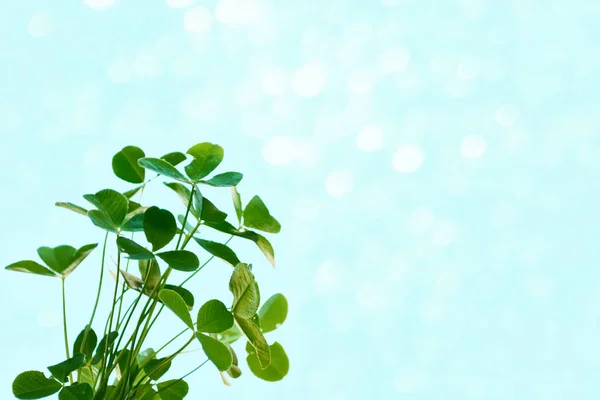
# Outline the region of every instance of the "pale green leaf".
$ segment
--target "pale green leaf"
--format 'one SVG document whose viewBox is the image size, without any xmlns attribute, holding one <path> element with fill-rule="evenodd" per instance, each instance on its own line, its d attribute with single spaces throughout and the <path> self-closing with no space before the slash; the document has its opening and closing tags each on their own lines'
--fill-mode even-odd
<svg viewBox="0 0 600 400">
<path fill-rule="evenodd" d="M 193 322 L 186 304 L 182 297 L 176 292 L 172 290 L 166 289 L 160 290 L 159 296 L 160 300 L 184 322 L 190 329 L 194 329 Z"/>
<path fill-rule="evenodd" d="M 221 371 L 226 371 L 232 366 L 232 355 L 227 346 L 216 339 L 198 332 L 197 331 L 196 335 L 205 353 L 212 363 Z"/>
<path fill-rule="evenodd" d="M 198 332 L 213 333 L 218 333 L 223 332 L 229 329 L 233 326 L 233 315 L 228 311 L 226 306 L 221 301 L 213 299 L 205 303 L 199 310 L 197 318 L 196 329 Z"/>
</svg>

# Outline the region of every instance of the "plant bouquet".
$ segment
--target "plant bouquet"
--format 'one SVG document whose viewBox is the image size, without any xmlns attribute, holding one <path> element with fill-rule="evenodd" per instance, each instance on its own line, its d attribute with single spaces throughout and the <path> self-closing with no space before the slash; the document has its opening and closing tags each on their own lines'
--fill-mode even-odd
<svg viewBox="0 0 600 400">
<path fill-rule="evenodd" d="M 175 152 L 156 158 L 147 157 L 139 147 L 127 146 L 113 157 L 112 166 L 115 175 L 136 186 L 124 193 L 109 189 L 82 196 L 94 207 L 90 210 L 71 203 L 60 202 L 56 205 L 87 217 L 97 227 L 105 231 L 96 297 L 88 323 L 81 331 L 71 347 L 68 337 L 65 286 L 68 276 L 97 248 L 98 244 L 87 244 L 78 249 L 68 245 L 38 248 L 38 256 L 44 264 L 28 260 L 9 265 L 6 269 L 55 278 L 61 280 L 65 360 L 48 367 L 50 377 L 39 371 L 27 371 L 17 376 L 13 383 L 13 394 L 20 399 L 38 399 L 58 393 L 61 400 L 123 399 L 134 400 L 183 399 L 189 391 L 185 378 L 209 361 L 219 370 L 225 384 L 229 385 L 226 375 L 234 379 L 243 373 L 232 344 L 245 337 L 248 369 L 259 378 L 268 381 L 279 381 L 289 372 L 289 362 L 283 347 L 277 342 L 269 345 L 264 335 L 278 328 L 287 317 L 287 301 L 282 294 L 273 295 L 260 307 L 259 287 L 254 277 L 251 264 L 242 262 L 228 244 L 234 237 L 253 241 L 271 264 L 275 265 L 274 252 L 270 242 L 256 230 L 269 233 L 279 233 L 280 225 L 259 197 L 255 195 L 244 207 L 237 186 L 244 176 L 238 172 L 225 172 L 208 177 L 220 164 L 224 155 L 223 147 L 210 143 L 199 143 L 185 153 Z M 228 305 L 215 298 L 199 306 L 186 285 L 214 258 L 221 259 L 233 269 L 228 285 L 233 296 Z M 145 186 L 160 176 L 168 180 L 164 185 L 177 194 L 184 204 L 177 220 L 171 211 L 141 204 Z M 146 340 L 165 308 L 181 321 L 181 333 L 156 349 L 147 347 Z M 175 358 L 195 343 L 200 346 L 206 356 L 195 369 L 179 379 L 162 380 Z M 112 242 L 116 251 L 114 281 L 109 312 L 103 323 L 94 325 L 106 270 L 107 253 Z M 231 190 L 236 219 L 236 226 L 225 220 L 228 216 L 203 195 L 201 187 L 227 188 Z M 203 229 L 215 230 L 229 237 L 223 244 L 200 237 Z M 173 269 L 189 274 L 181 283 L 169 279 Z M 189 244 L 206 254 L 207 259 L 202 263 Z M 166 353 L 167 346 L 178 341 L 182 342 L 178 350 Z M 182 172 L 177 167 L 189 159 Z M 157 174 L 146 180 L 147 172 Z"/>
</svg>

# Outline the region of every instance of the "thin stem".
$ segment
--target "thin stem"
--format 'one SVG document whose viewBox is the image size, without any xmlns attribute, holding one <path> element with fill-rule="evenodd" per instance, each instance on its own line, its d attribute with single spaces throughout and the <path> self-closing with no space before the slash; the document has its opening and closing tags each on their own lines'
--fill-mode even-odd
<svg viewBox="0 0 600 400">
<path fill-rule="evenodd" d="M 187 331 L 188 330 L 187 328 L 183 330 L 178 334 L 170 340 L 155 352 L 157 355 L 169 345 L 177 339 Z"/>
<path fill-rule="evenodd" d="M 63 327 L 64 339 L 66 355 L 67 359 L 71 358 L 70 354 L 69 345 L 67 325 L 66 303 L 65 288 L 65 277 L 61 278 L 62 294 L 62 300 L 63 322 Z M 69 375 L 69 380 L 72 385 L 73 382 L 72 372 Z"/>
<path fill-rule="evenodd" d="M 117 250 L 117 269 L 115 286 L 111 310 L 109 317 L 108 328 L 107 332 L 110 333 L 112 330 L 114 316 L 118 290 L 119 286 L 120 270 L 121 252 L 119 248 Z M 102 371 L 106 368 L 107 355 L 109 346 L 109 342 L 107 339 L 106 344 L 103 356 L 102 365 Z M 108 381 L 109 375 L 105 373 L 104 379 L 106 383 Z"/>
<path fill-rule="evenodd" d="M 208 260 L 195 271 L 184 280 L 179 286 L 182 287 L 207 265 L 214 257 L 215 256 L 211 256 Z M 231 235 L 229 239 L 223 244 L 226 245 L 232 240 L 232 239 L 234 235 Z"/>
<path fill-rule="evenodd" d="M 178 382 L 183 380 L 197 371 L 209 361 L 209 359 L 207 359 L 197 367 L 195 368 L 191 371 L 186 374 L 182 377 L 173 382 L 167 386 L 157 391 L 157 394 L 164 390 L 165 390 L 178 383 Z"/>
<path fill-rule="evenodd" d="M 156 371 L 160 369 L 163 365 L 171 361 L 179 354 L 187 348 L 196 338 L 194 333 L 191 338 L 179 349 L 171 355 L 163 360 L 162 362 L 157 365 L 151 370 L 143 375 L 139 380 L 136 386 L 133 388 L 132 393 L 134 393 L 142 382 Z"/>
</svg>

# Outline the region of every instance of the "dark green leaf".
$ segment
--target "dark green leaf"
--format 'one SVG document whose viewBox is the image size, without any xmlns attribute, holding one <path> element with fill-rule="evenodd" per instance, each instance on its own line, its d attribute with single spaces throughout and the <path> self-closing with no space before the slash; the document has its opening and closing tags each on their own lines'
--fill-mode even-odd
<svg viewBox="0 0 600 400">
<path fill-rule="evenodd" d="M 98 339 L 96 334 L 94 330 L 90 327 L 86 326 L 77 337 L 73 347 L 73 354 L 84 354 L 87 360 L 91 360 L 94 350 L 96 347 Z M 83 341 L 85 337 L 85 342 Z"/>
<path fill-rule="evenodd" d="M 122 231 L 129 232 L 139 232 L 143 231 L 144 217 L 144 211 L 140 212 L 133 213 L 128 215 L 121 228 Z"/>
<path fill-rule="evenodd" d="M 161 175 L 175 179 L 184 182 L 188 182 L 187 178 L 180 172 L 171 164 L 165 160 L 154 158 L 143 158 L 138 160 L 138 164 L 143 167 L 147 169 L 155 172 Z"/>
<path fill-rule="evenodd" d="M 288 303 L 286 298 L 281 294 L 275 294 L 264 303 L 259 312 L 260 326 L 263 333 L 267 333 L 273 331 L 286 321 L 288 310 Z"/>
<path fill-rule="evenodd" d="M 197 256 L 193 253 L 189 251 L 183 250 L 174 251 L 164 252 L 155 255 L 162 259 L 172 268 L 180 271 L 189 272 L 194 271 L 200 266 L 199 261 Z"/>
<path fill-rule="evenodd" d="M 184 322 L 190 329 L 194 329 L 193 322 L 186 304 L 182 297 L 176 292 L 172 290 L 166 289 L 160 290 L 159 296 L 160 300 Z"/>
<path fill-rule="evenodd" d="M 143 183 L 145 178 L 145 170 L 138 164 L 138 160 L 146 156 L 142 149 L 134 146 L 128 146 L 124 148 L 113 157 L 112 164 L 113 171 L 117 177 L 131 183 Z"/>
<path fill-rule="evenodd" d="M 113 331 L 103 337 L 97 347 L 96 352 L 92 360 L 92 365 L 94 365 L 101 361 L 107 349 L 110 350 L 114 342 L 118 336 L 118 332 Z"/>
<path fill-rule="evenodd" d="M 141 385 L 137 391 L 135 396 L 135 400 L 156 400 L 160 399 L 160 396 L 157 396 L 157 392 L 154 390 L 152 385 L 148 383 L 147 384 Z"/>
<path fill-rule="evenodd" d="M 196 328 L 197 332 L 216 333 L 224 332 L 233 326 L 233 315 L 228 311 L 226 306 L 220 300 L 208 300 L 200 309 L 198 313 Z"/>
<path fill-rule="evenodd" d="M 188 307 L 189 310 L 192 310 L 195 302 L 193 294 L 188 290 L 182 287 L 168 284 L 167 283 L 164 287 L 165 289 L 172 290 L 178 293 L 183 299 Z"/>
<path fill-rule="evenodd" d="M 265 369 L 269 366 L 271 361 L 270 348 L 259 327 L 249 319 L 247 319 L 236 317 L 235 320 L 240 330 L 252 345 L 255 349 L 261 368 Z"/>
<path fill-rule="evenodd" d="M 260 301 L 260 295 L 258 286 L 254 279 L 254 275 L 250 271 L 248 264 L 240 263 L 235 268 L 231 278 L 229 286 L 234 298 L 232 308 L 233 313 L 236 317 L 247 318 L 252 318 L 256 313 L 258 309 Z"/>
<path fill-rule="evenodd" d="M 226 221 L 219 222 L 206 222 L 205 225 L 221 232 L 251 240 L 256 243 L 259 248 L 273 267 L 275 266 L 274 251 L 272 246 L 266 238 L 253 231 L 248 230 L 240 231 L 238 230 L 232 225 Z"/>
<path fill-rule="evenodd" d="M 54 204 L 58 207 L 64 208 L 82 215 L 87 216 L 88 214 L 88 210 L 84 209 L 84 208 L 69 202 L 58 202 Z"/>
<path fill-rule="evenodd" d="M 161 278 L 161 273 L 160 268 L 156 260 L 139 260 L 139 267 L 141 278 L 146 284 L 149 289 L 154 288 L 159 282 Z"/>
<path fill-rule="evenodd" d="M 53 379 L 46 378 L 42 372 L 36 371 L 29 371 L 19 374 L 13 382 L 12 387 L 13 394 L 19 399 L 37 399 L 49 396 L 59 391 L 63 387 L 60 383 Z"/>
<path fill-rule="evenodd" d="M 239 184 L 243 177 L 243 174 L 236 172 L 227 172 L 225 173 L 219 174 L 210 179 L 205 181 L 200 181 L 203 183 L 211 186 L 220 187 L 233 187 Z"/>
<path fill-rule="evenodd" d="M 120 250 L 125 253 L 128 254 L 130 259 L 135 260 L 149 260 L 154 258 L 154 254 L 150 251 L 132 240 L 121 236 L 117 237 L 117 245 Z"/>
<path fill-rule="evenodd" d="M 172 165 L 175 166 L 179 164 L 187 159 L 186 155 L 180 152 L 173 152 L 165 155 L 160 158 L 166 161 Z"/>
<path fill-rule="evenodd" d="M 180 379 L 175 380 L 171 380 L 163 382 L 157 384 L 158 394 L 161 400 L 180 400 L 184 399 L 187 394 L 189 390 L 188 384 L 184 381 Z"/>
<path fill-rule="evenodd" d="M 234 185 L 231 189 L 234 207 L 238 221 L 239 224 L 241 224 L 243 212 L 243 209 L 241 197 L 235 186 Z"/>
<path fill-rule="evenodd" d="M 59 394 L 59 400 L 92 400 L 94 394 L 92 388 L 89 384 L 85 383 L 76 383 L 72 385 L 63 388 Z"/>
<path fill-rule="evenodd" d="M 201 218 L 203 221 L 212 222 L 220 222 L 224 221 L 227 216 L 227 214 L 220 210 L 210 201 L 204 196 L 202 200 Z"/>
<path fill-rule="evenodd" d="M 247 357 L 247 362 L 250 369 L 254 375 L 263 380 L 271 382 L 281 381 L 288 374 L 289 368 L 289 360 L 282 346 L 277 342 L 270 346 L 271 362 L 269 366 L 265 369 L 261 367 L 261 364 L 255 352 L 251 352 Z"/>
<path fill-rule="evenodd" d="M 8 270 L 30 273 L 38 275 L 48 276 L 53 277 L 59 277 L 55 273 L 43 266 L 34 261 L 27 260 L 25 261 L 21 261 L 10 265 L 5 268 Z"/>
<path fill-rule="evenodd" d="M 144 231 L 147 239 L 153 246 L 153 251 L 157 251 L 167 245 L 174 237 L 177 231 L 177 224 L 175 218 L 171 212 L 155 207 L 151 207 L 144 213 Z"/>
<path fill-rule="evenodd" d="M 269 211 L 259 196 L 254 196 L 246 206 L 243 212 L 244 224 L 247 227 L 252 228 L 271 233 L 276 233 L 280 232 L 281 226 L 277 220 L 269 214 Z"/>
<path fill-rule="evenodd" d="M 205 353 L 212 363 L 221 371 L 227 371 L 231 367 L 232 363 L 232 355 L 227 346 L 222 343 L 216 339 L 198 332 L 197 331 L 196 336 L 200 342 L 203 349 Z"/>
<path fill-rule="evenodd" d="M 170 369 L 171 365 L 171 361 L 167 358 L 162 358 L 160 359 L 154 359 L 149 361 L 144 368 L 144 372 L 153 380 L 158 380 Z"/>
<path fill-rule="evenodd" d="M 240 261 L 235 253 L 232 249 L 227 246 L 223 244 L 211 241 L 201 239 L 194 237 L 194 239 L 201 247 L 212 255 L 221 259 L 234 266 L 240 263 Z"/>
<path fill-rule="evenodd" d="M 194 158 L 189 165 L 184 168 L 190 180 L 197 181 L 205 177 L 213 171 L 221 162 L 224 155 L 223 147 L 210 143 L 206 142 L 195 145 L 186 152 Z"/>
<path fill-rule="evenodd" d="M 84 354 L 79 353 L 73 357 L 67 360 L 53 366 L 49 366 L 48 369 L 56 379 L 62 382 L 67 382 L 68 377 L 71 373 L 79 368 L 84 364 L 85 358 Z"/>
</svg>

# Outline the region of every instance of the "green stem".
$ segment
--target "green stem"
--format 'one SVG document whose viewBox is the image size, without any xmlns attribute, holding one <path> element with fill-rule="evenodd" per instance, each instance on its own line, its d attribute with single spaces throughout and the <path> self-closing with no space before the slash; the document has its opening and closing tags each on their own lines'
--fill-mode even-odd
<svg viewBox="0 0 600 400">
<path fill-rule="evenodd" d="M 171 355 L 163 360 L 162 362 L 155 366 L 152 370 L 148 372 L 144 372 L 144 374 L 139 380 L 136 386 L 133 388 L 132 393 L 136 391 L 140 384 L 144 382 L 144 380 L 150 376 L 156 371 L 160 369 L 163 365 L 171 361 L 179 354 L 185 350 L 196 338 L 194 333 L 191 338 L 179 349 Z"/>
<path fill-rule="evenodd" d="M 214 257 L 215 256 L 211 256 L 208 260 L 195 271 L 184 280 L 179 286 L 182 287 L 207 265 Z M 232 240 L 233 236 L 233 235 L 223 244 L 226 245 Z"/>
<path fill-rule="evenodd" d="M 66 303 L 65 288 L 65 277 L 61 278 L 62 294 L 62 300 L 63 322 L 63 327 L 64 339 L 66 355 L 67 359 L 71 358 L 70 354 L 69 345 L 67 325 Z M 72 385 L 73 382 L 72 372 L 69 376 L 69 380 Z"/>
<path fill-rule="evenodd" d="M 183 330 L 178 334 L 170 340 L 155 352 L 157 355 L 169 345 L 177 339 L 187 331 L 188 330 L 187 328 Z"/>
<path fill-rule="evenodd" d="M 210 360 L 208 359 L 195 368 L 191 371 L 186 374 L 182 377 L 173 382 L 167 386 L 157 391 L 157 394 L 164 390 L 165 390 L 178 383 L 178 382 L 183 380 L 194 373 L 207 363 Z"/>
<path fill-rule="evenodd" d="M 113 322 L 115 311 L 118 290 L 119 286 L 120 270 L 121 252 L 119 248 L 117 250 L 117 269 L 115 287 L 113 295 L 113 299 L 112 304 L 111 311 L 109 315 L 109 319 L 107 332 L 109 335 L 112 330 Z M 109 346 L 109 342 L 107 339 L 106 344 L 103 356 L 102 363 L 102 370 L 106 369 L 107 355 Z M 108 383 L 109 375 L 105 373 L 104 377 L 104 383 Z"/>
</svg>

